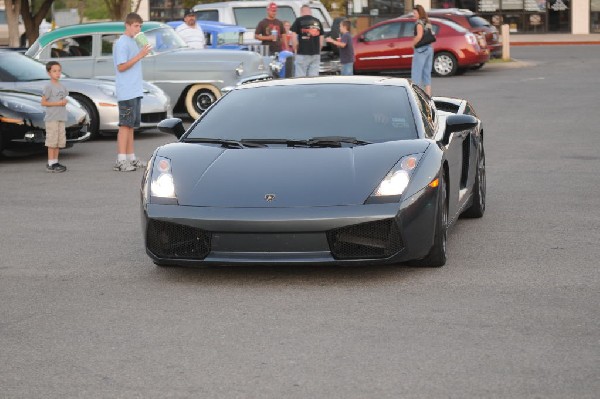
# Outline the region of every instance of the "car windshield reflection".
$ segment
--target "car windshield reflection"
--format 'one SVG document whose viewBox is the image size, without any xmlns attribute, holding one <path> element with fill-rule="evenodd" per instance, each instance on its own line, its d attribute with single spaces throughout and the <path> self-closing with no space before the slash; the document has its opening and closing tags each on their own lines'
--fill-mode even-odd
<svg viewBox="0 0 600 399">
<path fill-rule="evenodd" d="M 234 90 L 225 96 L 203 116 L 185 139 L 191 141 L 202 138 L 286 145 L 291 141 L 312 140 L 316 137 L 326 137 L 328 143 L 341 138 L 353 138 L 342 140 L 343 144 L 354 140 L 353 145 L 361 145 L 380 142 L 417 139 L 418 135 L 406 88 L 394 86 L 379 86 L 337 83 L 331 84 L 269 86 L 258 88 Z M 315 145 L 327 146 L 320 142 Z"/>
<path fill-rule="evenodd" d="M 169 27 L 170 28 L 163 28 L 155 29 L 144 32 L 148 40 L 149 44 L 151 44 L 155 53 L 159 53 L 166 52 L 183 48 L 187 47 L 186 43 L 181 38 L 173 29 Z"/>
</svg>

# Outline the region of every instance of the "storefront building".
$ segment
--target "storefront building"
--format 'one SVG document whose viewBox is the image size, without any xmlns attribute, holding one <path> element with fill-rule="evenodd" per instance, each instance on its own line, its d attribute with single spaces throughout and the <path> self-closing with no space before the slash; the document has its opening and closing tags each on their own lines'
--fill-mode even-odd
<svg viewBox="0 0 600 399">
<path fill-rule="evenodd" d="M 402 1 L 386 0 L 353 0 L 348 7 L 349 14 L 358 17 L 370 19 L 370 24 L 411 12 L 413 4 L 422 4 L 426 9 L 435 8 L 455 8 L 468 9 L 477 13 L 488 20 L 500 30 L 501 25 L 508 24 L 511 33 L 525 34 L 530 33 L 568 33 L 577 34 L 600 33 L 600 0 L 413 0 Z"/>
<path fill-rule="evenodd" d="M 500 30 L 501 25 L 508 24 L 511 32 L 520 34 L 535 33 L 566 33 L 579 34 L 600 33 L 600 0 L 348 0 L 348 15 L 359 19 L 361 28 L 383 20 L 396 17 L 412 11 L 413 4 L 422 4 L 426 9 L 433 8 L 449 8 L 454 7 L 468 9 L 477 13 L 488 20 Z M 141 15 L 146 19 L 157 21 L 169 21 L 183 18 L 183 0 L 143 0 L 140 10 L 144 9 L 146 15 Z"/>
</svg>

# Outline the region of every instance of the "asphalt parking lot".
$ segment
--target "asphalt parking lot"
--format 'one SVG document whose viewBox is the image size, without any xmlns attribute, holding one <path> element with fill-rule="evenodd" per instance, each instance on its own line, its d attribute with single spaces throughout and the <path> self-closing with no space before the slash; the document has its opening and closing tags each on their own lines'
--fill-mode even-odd
<svg viewBox="0 0 600 399">
<path fill-rule="evenodd" d="M 595 46 L 515 47 L 510 53 L 520 63 L 492 64 L 458 77 L 433 79 L 433 94 L 469 98 L 484 123 L 488 181 L 487 210 L 483 219 L 461 220 L 449 234 L 449 262 L 441 269 L 421 269 L 404 266 L 318 267 L 232 267 L 192 269 L 156 267 L 145 254 L 140 228 L 139 190 L 142 172 L 114 173 L 115 138 L 79 144 L 61 153 L 61 161 L 70 170 L 61 174 L 46 174 L 44 153 L 0 159 L 0 398 L 204 397 L 223 398 L 596 398 L 600 389 L 600 271 L 600 210 L 598 206 L 600 118 L 596 110 L 599 57 Z M 176 138 L 154 130 L 136 136 L 136 155 L 147 159 L 155 148 Z"/>
</svg>

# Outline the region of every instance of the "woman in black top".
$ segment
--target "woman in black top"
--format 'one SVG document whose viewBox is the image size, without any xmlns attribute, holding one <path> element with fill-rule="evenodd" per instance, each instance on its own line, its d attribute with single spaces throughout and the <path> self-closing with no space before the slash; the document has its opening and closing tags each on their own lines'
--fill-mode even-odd
<svg viewBox="0 0 600 399">
<path fill-rule="evenodd" d="M 433 49 L 431 44 L 420 45 L 419 43 L 423 37 L 425 29 L 431 29 L 431 25 L 428 19 L 427 14 L 421 5 L 416 5 L 413 10 L 413 14 L 417 21 L 415 25 L 415 31 L 413 40 L 414 54 L 411 69 L 411 79 L 418 85 L 431 97 L 431 78 L 433 58 Z"/>
</svg>

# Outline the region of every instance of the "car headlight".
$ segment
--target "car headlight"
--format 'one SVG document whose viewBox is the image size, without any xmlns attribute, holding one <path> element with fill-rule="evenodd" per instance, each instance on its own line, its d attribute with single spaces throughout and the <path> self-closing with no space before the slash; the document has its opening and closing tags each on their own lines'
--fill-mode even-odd
<svg viewBox="0 0 600 399">
<path fill-rule="evenodd" d="M 237 76 L 242 76 L 242 75 L 244 71 L 244 67 L 243 63 L 240 63 L 236 69 L 235 69 Z"/>
<path fill-rule="evenodd" d="M 402 158 L 386 176 L 372 194 L 374 197 L 397 196 L 401 195 L 409 184 L 411 176 L 417 166 L 422 154 L 413 154 Z"/>
<path fill-rule="evenodd" d="M 157 86 L 153 84 L 148 82 L 144 82 L 144 92 L 148 92 L 156 95 L 161 94 L 163 94 L 163 91 Z"/>
<path fill-rule="evenodd" d="M 151 181 L 150 186 L 150 191 L 152 198 L 157 199 L 159 203 L 170 204 L 176 204 L 177 200 L 171 166 L 171 161 L 167 158 L 157 156 L 154 161 Z"/>
</svg>

